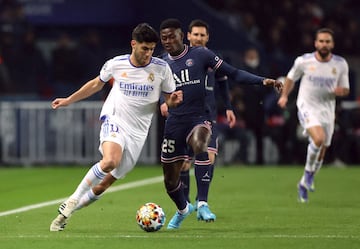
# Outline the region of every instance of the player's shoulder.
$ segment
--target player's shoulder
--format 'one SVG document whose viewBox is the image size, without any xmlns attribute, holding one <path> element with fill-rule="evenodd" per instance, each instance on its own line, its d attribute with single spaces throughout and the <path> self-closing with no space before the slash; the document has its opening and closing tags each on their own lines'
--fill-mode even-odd
<svg viewBox="0 0 360 249">
<path fill-rule="evenodd" d="M 189 52 L 194 53 L 200 53 L 198 54 L 204 53 L 208 53 L 212 51 L 206 47 L 200 46 L 195 46 L 193 47 L 189 47 Z"/>
<path fill-rule="evenodd" d="M 116 56 L 109 60 L 115 61 L 113 62 L 128 60 L 130 56 L 130 54 L 123 54 L 125 55 L 120 55 Z"/>
<path fill-rule="evenodd" d="M 346 59 L 344 57 L 334 54 L 333 55 L 332 59 L 336 62 L 342 63 L 346 63 Z"/>
<path fill-rule="evenodd" d="M 167 63 L 164 59 L 156 57 L 152 57 L 151 61 L 151 65 L 152 64 L 160 66 L 166 66 L 167 64 Z"/>
<path fill-rule="evenodd" d="M 315 58 L 315 53 L 313 52 L 309 53 L 305 53 L 297 58 L 301 58 L 303 60 L 310 60 Z"/>
<path fill-rule="evenodd" d="M 129 54 L 125 54 L 123 55 L 119 55 L 109 59 L 108 61 L 107 59 L 106 65 L 108 66 L 112 66 L 120 64 L 126 61 L 126 63 L 129 59 L 130 55 Z"/>
</svg>

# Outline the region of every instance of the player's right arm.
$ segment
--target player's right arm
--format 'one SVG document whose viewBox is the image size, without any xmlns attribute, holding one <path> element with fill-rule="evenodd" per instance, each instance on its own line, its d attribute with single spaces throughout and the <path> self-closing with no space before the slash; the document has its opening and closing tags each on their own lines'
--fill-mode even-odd
<svg viewBox="0 0 360 249">
<path fill-rule="evenodd" d="M 102 89 L 105 83 L 101 81 L 99 77 L 93 78 L 95 79 L 90 80 L 86 83 L 78 90 L 66 98 L 56 98 L 52 103 L 52 109 L 56 109 L 62 106 L 66 106 L 86 98 L 94 94 Z"/>
<path fill-rule="evenodd" d="M 295 82 L 301 78 L 303 74 L 302 64 L 303 60 L 303 56 L 298 56 L 300 57 L 297 57 L 292 67 L 288 73 L 284 83 L 284 86 L 281 93 L 280 97 L 278 101 L 278 105 L 282 108 L 285 108 L 288 101 L 288 97 L 291 92 L 294 88 Z"/>
<path fill-rule="evenodd" d="M 283 89 L 282 90 L 281 95 L 278 101 L 278 105 L 282 108 L 285 108 L 288 101 L 288 97 L 290 93 L 294 87 L 294 81 L 287 77 L 286 77 Z"/>
</svg>

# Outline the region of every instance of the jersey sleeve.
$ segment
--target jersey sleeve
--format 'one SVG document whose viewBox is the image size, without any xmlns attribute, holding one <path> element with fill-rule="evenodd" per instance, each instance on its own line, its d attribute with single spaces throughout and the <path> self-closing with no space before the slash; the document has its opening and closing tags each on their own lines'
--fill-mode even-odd
<svg viewBox="0 0 360 249">
<path fill-rule="evenodd" d="M 102 67 L 100 73 L 100 80 L 103 82 L 108 82 L 112 77 L 112 63 L 113 59 L 109 59 L 111 60 L 106 61 L 104 65 Z"/>
<path fill-rule="evenodd" d="M 232 110 L 232 107 L 230 99 L 229 90 L 229 85 L 227 80 L 223 80 L 225 81 L 219 81 L 215 82 L 218 84 L 218 93 L 221 97 L 223 101 L 224 105 L 227 111 L 228 110 Z"/>
<path fill-rule="evenodd" d="M 350 89 L 348 88 L 350 88 L 349 77 L 349 68 L 347 63 L 344 58 L 343 63 L 343 69 L 341 70 L 341 74 L 339 78 L 339 86 L 342 87 Z"/>
<path fill-rule="evenodd" d="M 215 70 L 217 70 L 217 74 L 224 75 L 228 76 L 230 78 L 236 82 L 240 84 L 262 84 L 264 79 L 264 77 L 258 76 L 248 72 L 236 68 L 224 61 L 217 55 L 212 51 L 208 49 L 205 48 L 207 57 L 208 66 Z"/>
<path fill-rule="evenodd" d="M 165 67 L 164 78 L 162 86 L 162 92 L 169 93 L 174 92 L 176 89 L 176 85 L 173 76 L 172 72 L 169 65 L 166 63 Z"/>
<path fill-rule="evenodd" d="M 295 82 L 296 81 L 300 79 L 303 74 L 302 66 L 303 58 L 301 57 L 297 57 L 293 65 L 287 75 L 287 79 L 288 78 Z"/>
</svg>

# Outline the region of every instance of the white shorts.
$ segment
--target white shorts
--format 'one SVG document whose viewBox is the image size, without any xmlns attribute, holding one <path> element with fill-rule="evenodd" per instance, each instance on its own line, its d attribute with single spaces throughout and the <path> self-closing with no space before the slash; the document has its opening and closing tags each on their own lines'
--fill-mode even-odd
<svg viewBox="0 0 360 249">
<path fill-rule="evenodd" d="M 117 123 L 113 120 L 107 119 L 102 122 L 100 133 L 100 143 L 99 150 L 103 155 L 102 147 L 102 143 L 106 141 L 110 141 L 118 144 L 121 146 L 123 154 L 120 164 L 114 169 L 110 173 L 117 179 L 123 178 L 129 172 L 133 169 L 137 162 L 143 147 L 146 140 L 146 137 L 141 138 L 133 136 Z"/>
<path fill-rule="evenodd" d="M 330 146 L 332 138 L 334 131 L 335 121 L 333 117 L 334 116 L 327 112 L 323 112 L 316 110 L 313 109 L 315 108 L 298 107 L 298 118 L 300 123 L 304 130 L 303 134 L 307 136 L 308 136 L 306 130 L 311 127 L 318 126 L 324 127 L 323 128 L 326 136 L 324 144 L 326 147 Z"/>
</svg>

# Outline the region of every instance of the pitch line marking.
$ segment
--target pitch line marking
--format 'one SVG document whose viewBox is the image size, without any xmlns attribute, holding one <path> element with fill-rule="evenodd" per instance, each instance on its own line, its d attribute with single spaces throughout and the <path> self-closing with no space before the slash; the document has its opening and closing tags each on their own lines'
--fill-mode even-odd
<svg viewBox="0 0 360 249">
<path fill-rule="evenodd" d="M 240 235 L 236 236 L 218 235 L 178 235 L 165 232 L 163 237 L 161 236 L 157 237 L 157 239 L 167 239 L 172 238 L 176 239 L 178 238 L 182 239 L 187 238 L 196 238 L 203 239 L 214 238 L 237 239 L 285 239 L 283 238 L 292 239 L 347 239 L 360 240 L 360 236 L 356 235 L 339 235 L 335 234 L 323 235 L 305 235 L 307 234 L 299 235 L 285 234 L 263 235 Z M 94 240 L 101 239 L 132 238 L 143 238 L 145 239 L 154 237 L 149 235 L 128 235 L 124 234 L 108 235 L 83 235 L 67 234 L 62 238 L 67 238 L 72 239 L 76 238 L 81 239 L 90 239 Z M 50 235 L 6 235 L 4 236 L 0 235 L 0 238 L 7 239 L 37 239 L 47 239 L 54 237 Z"/>
<path fill-rule="evenodd" d="M 149 179 L 140 180 L 123 184 L 121 185 L 111 187 L 105 192 L 108 193 L 115 192 L 138 187 L 152 184 L 162 182 L 163 180 L 163 176 L 156 176 L 158 177 L 147 178 Z M 40 208 L 53 205 L 58 204 L 66 200 L 68 198 L 61 198 L 59 199 L 53 200 L 36 204 L 26 206 L 2 212 L 0 212 L 0 217 L 23 212 L 29 211 L 31 210 Z"/>
</svg>

